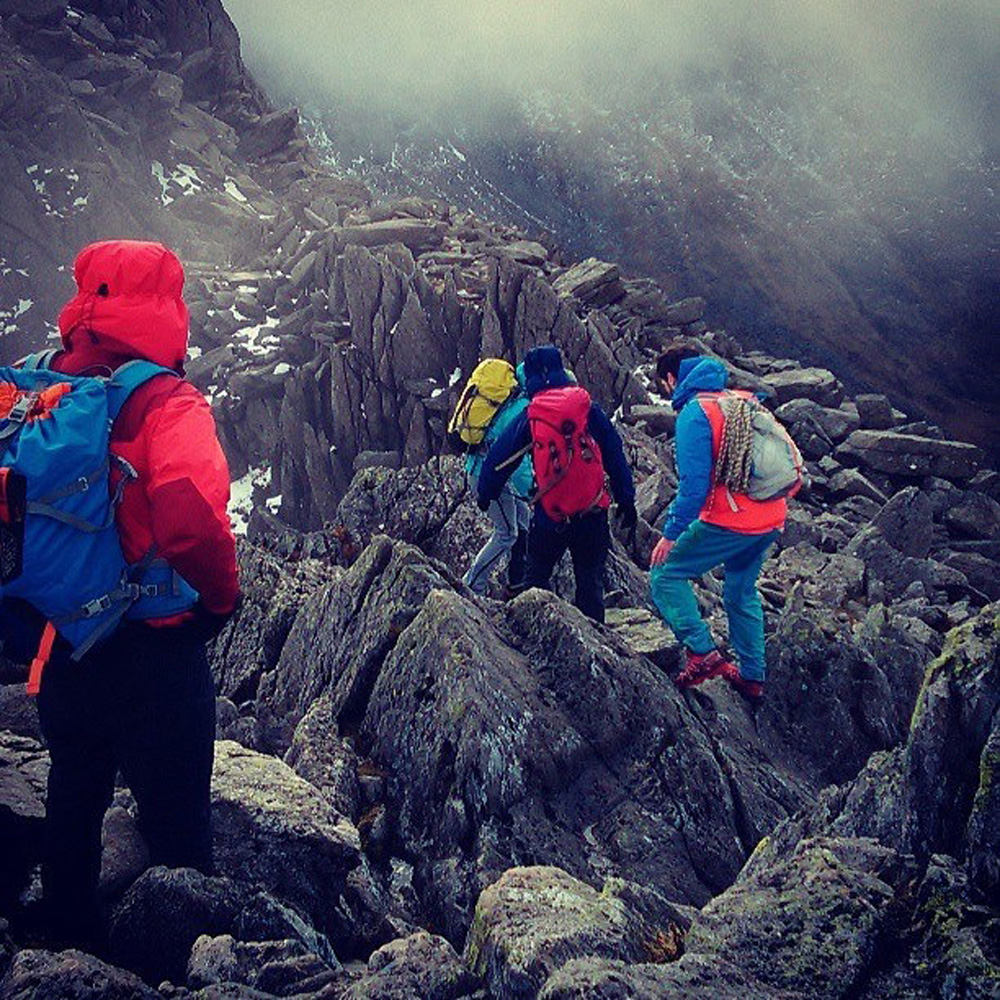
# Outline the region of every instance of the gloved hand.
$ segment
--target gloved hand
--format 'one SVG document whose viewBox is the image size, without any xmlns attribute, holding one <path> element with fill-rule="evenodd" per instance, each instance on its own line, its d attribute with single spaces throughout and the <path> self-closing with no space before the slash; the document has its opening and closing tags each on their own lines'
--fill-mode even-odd
<svg viewBox="0 0 1000 1000">
<path fill-rule="evenodd" d="M 637 511 L 634 504 L 619 504 L 617 508 L 616 515 L 619 524 L 622 529 L 626 531 L 630 531 L 636 527 L 638 518 Z"/>
<path fill-rule="evenodd" d="M 210 611 L 199 600 L 192 609 L 195 616 L 193 626 L 199 639 L 203 642 L 213 641 L 223 630 L 242 604 L 242 594 L 237 597 L 234 607 L 229 613 L 221 614 Z"/>
<path fill-rule="evenodd" d="M 484 513 L 488 511 L 491 501 L 485 498 L 481 495 L 477 494 L 477 498 L 476 502 L 479 509 Z"/>
</svg>

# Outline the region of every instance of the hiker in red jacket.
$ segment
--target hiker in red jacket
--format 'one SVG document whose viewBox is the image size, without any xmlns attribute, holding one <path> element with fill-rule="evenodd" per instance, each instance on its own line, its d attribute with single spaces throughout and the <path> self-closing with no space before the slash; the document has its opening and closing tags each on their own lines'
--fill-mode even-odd
<svg viewBox="0 0 1000 1000">
<path fill-rule="evenodd" d="M 151 863 L 212 870 L 209 790 L 215 733 L 215 696 L 204 645 L 231 617 L 239 599 L 234 539 L 227 513 L 229 474 L 209 406 L 202 394 L 183 378 L 161 372 L 135 390 L 118 415 L 111 432 L 111 451 L 133 467 L 138 477 L 126 485 L 116 519 L 126 560 L 133 565 L 151 553 L 157 558 L 149 573 L 172 582 L 167 595 L 141 598 L 110 637 L 74 663 L 58 640 L 40 683 L 39 716 L 52 761 L 48 783 L 43 891 L 54 944 L 99 945 L 101 923 L 97 897 L 103 816 L 112 799 L 118 768 L 138 801 L 140 829 L 149 848 Z M 47 361 L 51 369 L 73 375 L 108 375 L 131 359 L 146 359 L 182 374 L 188 334 L 188 311 L 182 297 L 183 270 L 177 256 L 157 243 L 112 240 L 86 247 L 75 260 L 76 295 L 59 314 L 62 349 Z"/>
</svg>

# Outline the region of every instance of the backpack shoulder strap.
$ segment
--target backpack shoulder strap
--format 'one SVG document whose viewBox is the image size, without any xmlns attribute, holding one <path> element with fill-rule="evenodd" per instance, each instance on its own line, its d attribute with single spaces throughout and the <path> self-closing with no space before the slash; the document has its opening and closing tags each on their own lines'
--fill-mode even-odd
<svg viewBox="0 0 1000 1000">
<path fill-rule="evenodd" d="M 49 369 L 52 360 L 58 352 L 58 348 L 52 348 L 46 350 L 34 353 L 27 356 L 18 363 L 18 367 L 27 370 L 34 370 Z"/>
<path fill-rule="evenodd" d="M 107 387 L 109 414 L 111 420 L 115 419 L 128 399 L 134 391 L 157 375 L 164 374 L 179 378 L 177 372 L 149 361 L 135 360 L 126 363 L 117 369 L 109 380 Z"/>
</svg>

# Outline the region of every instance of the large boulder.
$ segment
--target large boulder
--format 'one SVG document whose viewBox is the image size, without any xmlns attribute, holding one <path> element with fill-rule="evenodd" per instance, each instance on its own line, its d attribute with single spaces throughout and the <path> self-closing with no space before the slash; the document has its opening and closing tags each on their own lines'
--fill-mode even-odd
<svg viewBox="0 0 1000 1000">
<path fill-rule="evenodd" d="M 357 829 L 317 790 L 278 759 L 247 750 L 234 742 L 217 742 L 212 787 L 213 827 L 216 865 L 220 873 L 238 881 L 259 886 L 299 908 L 338 946 L 350 953 L 358 947 L 350 903 L 341 900 L 348 891 L 348 875 L 362 863 Z"/>
<path fill-rule="evenodd" d="M 857 430 L 838 448 L 837 455 L 840 460 L 851 460 L 873 470 L 899 476 L 919 478 L 930 475 L 959 480 L 971 479 L 980 468 L 982 453 L 976 446 L 962 442 L 942 440 L 891 431 Z"/>
<path fill-rule="evenodd" d="M 133 973 L 108 965 L 91 955 L 73 949 L 57 953 L 41 950 L 23 950 L 16 955 L 9 970 L 0 982 L 0 995 L 7 1000 L 158 1000 L 160 993 L 146 984 Z"/>
<path fill-rule="evenodd" d="M 774 394 L 779 405 L 798 399 L 806 399 L 814 401 L 824 407 L 837 408 L 843 399 L 843 387 L 837 378 L 829 370 L 818 368 L 792 368 L 787 370 L 768 374 L 765 378 L 765 383 Z"/>
<path fill-rule="evenodd" d="M 157 867 L 148 870 L 135 882 L 115 909 L 109 930 L 110 950 L 115 964 L 134 971 L 147 982 L 155 985 L 168 979 L 176 983 L 183 982 L 192 945 L 200 935 L 225 933 L 231 929 L 242 906 L 244 893 L 229 879 L 208 877 L 192 869 L 172 869 Z"/>
<path fill-rule="evenodd" d="M 511 868 L 481 894 L 466 944 L 465 959 L 472 971 L 486 980 L 492 995 L 517 997 L 535 995 L 553 973 L 570 960 L 587 955 L 635 962 L 644 959 L 642 923 L 621 900 L 599 892 L 555 867 Z"/>
</svg>

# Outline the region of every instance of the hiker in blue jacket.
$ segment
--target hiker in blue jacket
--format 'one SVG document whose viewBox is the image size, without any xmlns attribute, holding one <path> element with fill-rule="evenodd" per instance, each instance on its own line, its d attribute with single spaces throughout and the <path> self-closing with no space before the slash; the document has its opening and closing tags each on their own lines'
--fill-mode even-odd
<svg viewBox="0 0 1000 1000">
<path fill-rule="evenodd" d="M 763 697 L 765 674 L 764 616 L 756 581 L 768 552 L 784 525 L 787 507 L 784 497 L 760 501 L 729 489 L 716 479 L 715 468 L 723 435 L 724 419 L 719 402 L 727 387 L 729 373 L 721 362 L 683 343 L 670 346 L 658 360 L 657 376 L 678 414 L 675 432 L 676 463 L 679 481 L 677 493 L 666 514 L 662 536 L 651 553 L 650 593 L 659 611 L 686 650 L 686 663 L 675 682 L 682 688 L 695 686 L 713 677 L 723 677 L 752 702 Z M 725 571 L 723 599 L 729 626 L 729 639 L 737 655 L 738 666 L 721 654 L 699 612 L 691 582 L 721 564 Z"/>
<path fill-rule="evenodd" d="M 564 521 L 554 521 L 546 513 L 541 503 L 535 503 L 528 534 L 527 563 L 524 587 L 548 588 L 555 565 L 568 548 L 572 556 L 576 588 L 575 604 L 584 614 L 598 622 L 604 622 L 604 573 L 610 542 L 607 508 L 610 502 L 605 491 L 597 505 Z M 620 437 L 599 405 L 591 401 L 586 429 L 598 446 L 624 528 L 634 527 L 636 518 L 634 485 Z M 499 495 L 516 465 L 509 460 L 532 449 L 532 435 L 526 406 L 506 427 L 489 450 L 482 465 L 478 481 L 478 503 L 483 510 Z M 574 384 L 563 365 L 559 350 L 553 345 L 532 348 L 525 356 L 523 370 L 528 401 L 543 390 L 564 387 Z"/>
<path fill-rule="evenodd" d="M 501 558 L 509 553 L 505 598 L 513 597 L 523 588 L 530 510 L 528 503 L 533 484 L 530 459 L 526 456 L 513 467 L 512 473 L 497 497 L 489 503 L 486 512 L 494 528 L 492 535 L 476 556 L 462 580 L 475 594 L 485 594 L 491 572 Z M 465 466 L 471 490 L 475 497 L 484 460 L 492 445 L 509 425 L 523 415 L 529 402 L 524 390 L 523 366 L 517 366 L 518 388 L 504 403 L 490 422 L 481 444 L 467 455 Z"/>
</svg>

